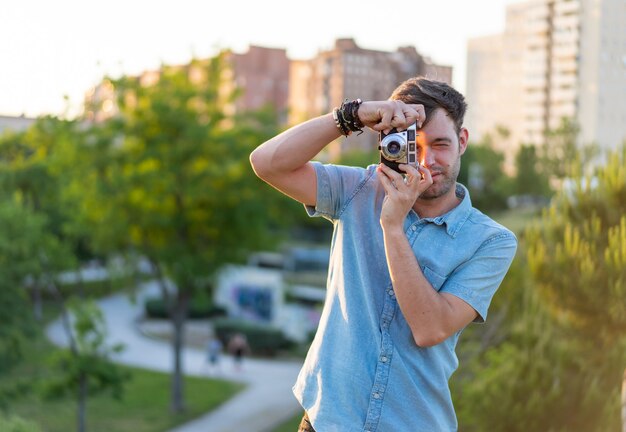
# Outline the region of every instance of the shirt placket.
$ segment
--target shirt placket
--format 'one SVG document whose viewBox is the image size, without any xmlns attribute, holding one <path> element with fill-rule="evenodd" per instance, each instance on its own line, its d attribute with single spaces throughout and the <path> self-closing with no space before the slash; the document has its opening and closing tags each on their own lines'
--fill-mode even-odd
<svg viewBox="0 0 626 432">
<path fill-rule="evenodd" d="M 364 427 L 364 432 L 373 432 L 377 430 L 381 414 L 384 396 L 387 389 L 389 374 L 393 352 L 393 344 L 390 332 L 390 326 L 397 310 L 397 302 L 394 290 L 392 284 L 389 284 L 386 289 L 380 321 L 381 337 L 381 349 L 378 358 L 374 382 L 370 396 L 366 420 Z M 406 232 L 407 236 L 411 242 L 413 236 L 417 236 L 417 224 L 412 224 Z"/>
<path fill-rule="evenodd" d="M 381 349 L 379 353 L 376 369 L 375 377 L 370 396 L 367 415 L 364 430 L 367 432 L 376 432 L 381 413 L 383 401 L 388 382 L 390 365 L 393 353 L 393 345 L 389 329 L 391 323 L 395 314 L 396 306 L 395 294 L 391 285 L 389 285 L 386 290 L 384 303 L 382 313 L 380 318 L 381 340 Z"/>
</svg>

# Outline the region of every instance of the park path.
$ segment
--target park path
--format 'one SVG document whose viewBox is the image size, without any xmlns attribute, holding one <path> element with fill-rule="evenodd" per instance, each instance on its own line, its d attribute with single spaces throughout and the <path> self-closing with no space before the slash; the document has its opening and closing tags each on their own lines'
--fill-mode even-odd
<svg viewBox="0 0 626 432">
<path fill-rule="evenodd" d="M 253 359 L 245 359 L 242 370 L 238 371 L 234 368 L 231 357 L 224 356 L 218 376 L 225 379 L 243 382 L 247 385 L 245 389 L 213 411 L 168 432 L 271 432 L 274 427 L 289 419 L 301 409 L 291 391 L 302 362 Z M 108 331 L 108 344 L 121 343 L 125 345 L 125 349 L 114 357 L 114 361 L 127 365 L 164 372 L 171 372 L 173 365 L 173 357 L 170 345 L 166 342 L 148 338 L 140 332 L 137 324 L 143 308 L 143 298 L 160 295 L 156 282 L 148 282 L 142 285 L 133 303 L 127 294 L 117 294 L 98 301 L 105 317 Z M 205 351 L 197 348 L 185 348 L 183 354 L 184 374 L 195 376 L 209 376 Z M 47 329 L 47 336 L 56 345 L 67 346 L 68 342 L 60 318 L 49 325 Z"/>
</svg>

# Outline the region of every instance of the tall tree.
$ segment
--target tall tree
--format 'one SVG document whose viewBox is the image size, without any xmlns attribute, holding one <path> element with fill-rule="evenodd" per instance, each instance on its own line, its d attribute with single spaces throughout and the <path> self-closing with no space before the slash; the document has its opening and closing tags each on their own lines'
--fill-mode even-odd
<svg viewBox="0 0 626 432">
<path fill-rule="evenodd" d="M 577 169 L 572 169 L 573 188 L 562 193 L 559 199 L 542 219 L 541 224 L 531 231 L 529 257 L 530 267 L 540 293 L 555 315 L 576 332 L 577 339 L 592 370 L 590 383 L 603 390 L 606 397 L 603 407 L 606 414 L 607 424 L 598 423 L 598 430 L 615 429 L 619 410 L 619 388 L 626 363 L 626 171 L 626 146 L 621 151 L 615 152 L 609 156 L 607 164 L 599 168 L 593 176 L 582 176 L 584 160 L 579 160 Z"/>
<path fill-rule="evenodd" d="M 267 110 L 238 116 L 227 114 L 237 93 L 225 91 L 233 84 L 225 80 L 223 56 L 219 55 L 208 61 L 195 60 L 185 67 L 161 67 L 157 81 L 146 85 L 140 78 L 124 77 L 111 82 L 117 96 L 119 114 L 105 124 L 93 128 L 86 142 L 91 142 L 101 159 L 94 161 L 95 168 L 83 181 L 93 185 L 92 192 L 84 201 L 85 211 L 98 224 L 99 238 L 111 246 L 129 248 L 150 259 L 160 274 L 172 281 L 176 288 L 174 294 L 164 290 L 174 328 L 171 408 L 178 413 L 185 408 L 182 371 L 183 330 L 190 300 L 196 291 L 205 289 L 218 269 L 225 263 L 241 260 L 250 249 L 272 244 L 270 228 L 284 222 L 267 189 L 253 174 L 249 166 L 248 157 L 254 146 L 277 133 L 277 117 Z"/>
<path fill-rule="evenodd" d="M 67 335 L 71 342 L 70 354 L 62 350 L 63 363 L 60 372 L 63 376 L 53 387 L 58 389 L 79 391 L 78 402 L 79 430 L 85 431 L 85 405 L 89 388 L 121 387 L 123 375 L 107 362 L 108 351 L 104 349 L 100 330 L 101 314 L 95 307 L 88 307 L 71 292 L 62 296 L 58 279 L 61 271 L 79 270 L 81 244 L 88 244 L 88 230 L 76 217 L 81 196 L 67 192 L 77 174 L 68 157 L 81 138 L 76 123 L 46 117 L 38 119 L 32 127 L 23 133 L 5 136 L 0 141 L 0 196 L 3 200 L 0 209 L 0 281 L 3 300 L 12 292 L 23 293 L 26 286 L 37 300 L 42 289 L 55 297 L 64 313 Z M 14 301 L 6 312 L 26 316 Z M 67 311 L 73 303 L 75 321 L 72 329 Z M 2 319 L 5 324 L 13 324 L 12 320 Z M 15 326 L 7 325 L 3 330 Z"/>
<path fill-rule="evenodd" d="M 511 188 L 510 179 L 503 170 L 504 155 L 494 148 L 491 136 L 487 136 L 482 142 L 470 144 L 462 158 L 461 169 L 458 180 L 469 188 L 473 205 L 484 211 L 497 210 L 506 208 L 506 199 L 510 194 Z"/>
<path fill-rule="evenodd" d="M 45 391 L 48 397 L 60 397 L 68 394 L 75 395 L 77 402 L 77 432 L 83 432 L 87 431 L 87 402 L 88 396 L 106 392 L 110 392 L 115 398 L 121 398 L 124 384 L 131 375 L 119 366 L 112 363 L 111 356 L 124 348 L 120 344 L 109 346 L 106 342 L 106 327 L 102 313 L 95 303 L 74 298 L 68 304 L 68 308 L 63 310 L 62 318 L 67 330 L 70 343 L 69 349 L 56 352 L 51 358 L 51 362 L 58 371 L 57 375 L 46 382 Z M 69 320 L 72 313 L 73 321 Z"/>
<path fill-rule="evenodd" d="M 558 183 L 570 175 L 570 171 L 575 167 L 571 165 L 577 161 L 582 162 L 583 167 L 589 167 L 601 161 L 597 146 L 592 143 L 580 143 L 580 126 L 575 120 L 565 117 L 557 127 L 553 129 L 548 129 L 544 134 L 545 143 L 540 148 L 540 154 L 542 170 L 552 178 L 553 183 Z"/>
<path fill-rule="evenodd" d="M 626 219 L 626 149 L 611 155 L 607 164 L 599 168 L 593 176 L 584 176 L 583 162 L 574 163 L 568 175 L 575 187 L 561 192 L 552 204 L 523 236 L 526 254 L 528 279 L 521 279 L 518 287 L 512 288 L 520 300 L 510 303 L 518 310 L 505 327 L 506 337 L 474 359 L 469 380 L 462 380 L 461 416 L 469 423 L 467 430 L 519 431 L 534 430 L 601 432 L 620 429 L 620 392 L 626 360 Z"/>
<path fill-rule="evenodd" d="M 514 179 L 514 192 L 519 195 L 528 195 L 540 197 L 542 196 L 546 197 L 552 194 L 549 183 L 550 175 L 546 170 L 541 158 L 537 147 L 532 145 L 521 145 L 517 153 L 515 159 L 515 165 L 516 171 Z"/>
</svg>

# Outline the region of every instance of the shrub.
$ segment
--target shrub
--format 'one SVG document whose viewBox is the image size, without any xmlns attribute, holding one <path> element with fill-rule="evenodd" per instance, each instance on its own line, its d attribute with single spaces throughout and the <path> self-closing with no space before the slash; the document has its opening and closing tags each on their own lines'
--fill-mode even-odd
<svg viewBox="0 0 626 432">
<path fill-rule="evenodd" d="M 217 317 L 226 315 L 226 311 L 223 307 L 216 306 L 209 300 L 205 298 L 195 298 L 190 302 L 188 314 L 188 318 L 193 319 L 203 319 Z M 146 315 L 150 318 L 167 319 L 169 318 L 166 302 L 162 298 L 157 297 L 158 298 L 150 298 L 145 301 L 144 307 Z"/>
</svg>

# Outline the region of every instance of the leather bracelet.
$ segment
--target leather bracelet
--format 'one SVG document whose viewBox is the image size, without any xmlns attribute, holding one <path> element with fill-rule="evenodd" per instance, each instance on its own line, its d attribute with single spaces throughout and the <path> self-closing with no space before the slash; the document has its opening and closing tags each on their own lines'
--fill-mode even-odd
<svg viewBox="0 0 626 432">
<path fill-rule="evenodd" d="M 358 116 L 358 110 L 362 102 L 361 98 L 352 101 L 344 100 L 340 107 L 333 110 L 333 116 L 336 126 L 344 136 L 348 136 L 353 132 L 359 132 L 359 136 L 363 131 L 363 125 Z"/>
</svg>

